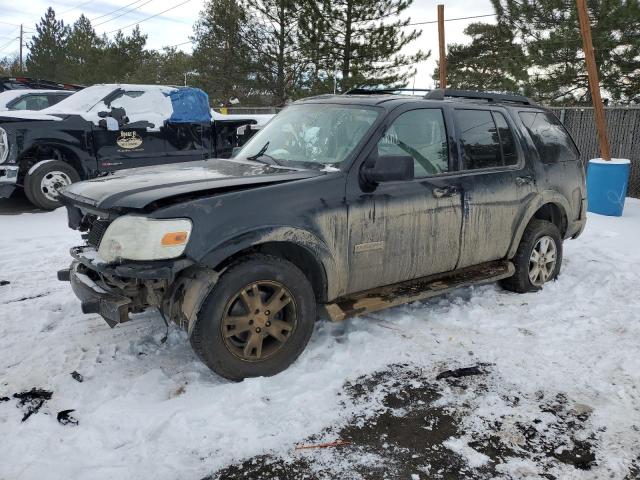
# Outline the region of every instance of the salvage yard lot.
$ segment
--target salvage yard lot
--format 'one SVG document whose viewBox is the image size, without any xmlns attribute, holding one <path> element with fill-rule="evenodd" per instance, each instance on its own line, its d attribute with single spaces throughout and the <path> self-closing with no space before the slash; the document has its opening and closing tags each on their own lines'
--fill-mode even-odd
<svg viewBox="0 0 640 480">
<path fill-rule="evenodd" d="M 0 427 L 0 479 L 96 479 L 309 478 L 527 478 L 639 478 L 640 467 L 640 201 L 629 199 L 622 219 L 591 215 L 582 238 L 565 243 L 565 259 L 559 280 L 538 293 L 519 295 L 504 291 L 495 285 L 462 289 L 450 295 L 335 324 L 320 321 L 307 349 L 293 366 L 277 376 L 232 383 L 215 376 L 193 355 L 185 333 L 170 325 L 167 342 L 162 342 L 166 328 L 159 314 L 147 312 L 112 330 L 96 315 L 84 316 L 68 284 L 56 281 L 56 271 L 69 265 L 68 248 L 80 242 L 79 234 L 67 228 L 64 208 L 48 213 L 32 211 L 15 201 L 0 205 Z M 20 405 L 18 395 L 36 388 L 51 392 L 50 398 Z M 298 445 L 314 445 L 337 440 L 351 442 L 336 448 L 295 450 Z M 57 413 L 69 409 L 79 425 L 58 423 Z M 30 407 L 42 406 L 22 422 Z"/>
</svg>

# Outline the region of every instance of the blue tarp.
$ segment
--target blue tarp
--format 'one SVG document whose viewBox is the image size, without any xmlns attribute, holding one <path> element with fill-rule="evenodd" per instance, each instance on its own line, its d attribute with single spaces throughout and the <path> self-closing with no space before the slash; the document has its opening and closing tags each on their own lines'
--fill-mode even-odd
<svg viewBox="0 0 640 480">
<path fill-rule="evenodd" d="M 181 123 L 208 122 L 212 120 L 210 109 L 208 95 L 200 89 L 189 87 L 181 87 L 172 91 L 168 95 L 172 103 L 173 113 L 168 122 Z"/>
</svg>

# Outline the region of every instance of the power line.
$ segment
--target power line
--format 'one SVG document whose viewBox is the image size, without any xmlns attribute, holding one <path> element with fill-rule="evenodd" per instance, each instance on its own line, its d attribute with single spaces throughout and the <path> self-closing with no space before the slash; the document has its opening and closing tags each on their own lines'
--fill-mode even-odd
<svg viewBox="0 0 640 480">
<path fill-rule="evenodd" d="M 107 35 L 130 27 L 139 25 L 139 24 L 151 19 L 159 16 L 169 11 L 179 7 L 185 4 L 190 2 L 192 0 L 187 0 L 163 11 L 145 18 L 139 21 L 111 31 L 106 32 Z"/>
<path fill-rule="evenodd" d="M 112 21 L 123 16 L 128 14 L 140 8 L 154 0 L 148 0 L 143 3 L 129 10 L 127 10 L 111 18 L 105 20 L 94 25 L 92 27 L 96 27 Z M 137 3 L 141 0 L 135 0 L 137 1 L 132 3 Z M 114 12 L 110 12 L 110 13 L 114 13 L 115 11 Z M 131 5 L 133 4 L 128 4 Z"/>
<path fill-rule="evenodd" d="M 58 13 L 58 15 L 63 15 L 65 14 L 81 7 L 88 4 L 93 3 L 94 0 L 90 0 L 79 4 L 62 12 Z"/>
<path fill-rule="evenodd" d="M 462 20 L 474 19 L 479 18 L 492 17 L 498 15 L 496 14 L 482 14 L 484 15 L 480 15 L 461 17 L 445 19 L 444 21 L 446 22 Z M 432 21 L 410 23 L 405 26 L 414 26 L 419 25 L 434 24 L 438 23 L 437 19 Z"/>
<path fill-rule="evenodd" d="M 114 13 L 116 13 L 130 6 L 140 2 L 141 0 L 136 0 L 132 2 L 117 9 L 108 12 L 90 19 L 92 22 L 96 20 L 110 15 Z"/>
</svg>

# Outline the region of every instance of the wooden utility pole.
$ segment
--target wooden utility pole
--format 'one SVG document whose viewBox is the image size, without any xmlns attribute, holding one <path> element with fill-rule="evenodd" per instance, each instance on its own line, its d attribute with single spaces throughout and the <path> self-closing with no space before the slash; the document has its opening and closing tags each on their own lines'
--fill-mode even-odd
<svg viewBox="0 0 640 480">
<path fill-rule="evenodd" d="M 582 37 L 589 84 L 595 117 L 596 126 L 598 133 L 601 158 L 610 162 L 611 158 L 610 147 L 608 139 L 607 129 L 603 103 L 601 98 L 599 81 L 592 40 L 590 22 L 586 4 L 586 0 L 576 0 L 580 26 Z"/>
<path fill-rule="evenodd" d="M 439 48 L 439 87 L 443 89 L 446 88 L 446 61 L 445 42 L 444 19 L 444 5 L 442 4 L 437 5 L 438 19 Z"/>
<path fill-rule="evenodd" d="M 23 26 L 21 23 L 20 28 L 20 35 L 19 39 L 20 43 L 19 48 L 19 55 L 20 69 L 20 73 L 24 72 L 23 71 Z"/>
</svg>

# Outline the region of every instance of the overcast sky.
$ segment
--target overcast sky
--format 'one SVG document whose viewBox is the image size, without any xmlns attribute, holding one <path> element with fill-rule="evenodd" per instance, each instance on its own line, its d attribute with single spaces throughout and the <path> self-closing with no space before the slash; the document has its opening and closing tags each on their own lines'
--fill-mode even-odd
<svg viewBox="0 0 640 480">
<path fill-rule="evenodd" d="M 23 23 L 25 29 L 31 32 L 48 7 L 53 6 L 58 18 L 62 18 L 66 23 L 73 23 L 82 12 L 89 18 L 99 34 L 106 33 L 122 28 L 124 33 L 129 33 L 134 26 L 128 26 L 169 9 L 168 11 L 139 24 L 142 32 L 148 35 L 147 47 L 155 49 L 188 41 L 199 12 L 206 0 L 99 0 L 25 0 L 17 2 L 13 0 L 0 0 L 0 56 L 17 54 L 19 42 L 15 39 L 20 28 L 16 25 Z M 437 25 L 430 24 L 414 27 L 423 30 L 422 36 L 415 42 L 406 48 L 406 54 L 418 49 L 431 50 L 432 54 L 430 59 L 418 65 L 418 73 L 415 80 L 415 87 L 429 88 L 433 86 L 432 75 L 438 53 Z M 476 0 L 472 2 L 464 0 L 445 1 L 445 18 L 467 17 L 492 13 L 490 0 Z M 404 16 L 410 16 L 413 23 L 437 20 L 437 4 L 443 0 L 415 0 Z M 463 33 L 465 26 L 474 20 L 462 20 L 446 22 L 446 43 L 465 43 L 469 40 Z M 187 44 L 177 47 L 189 52 L 192 45 Z M 492 16 L 475 20 L 492 22 Z M 25 35 L 26 41 L 30 39 L 30 35 Z M 118 9 L 122 10 L 105 15 Z"/>
</svg>

